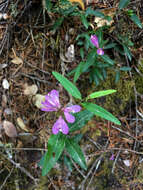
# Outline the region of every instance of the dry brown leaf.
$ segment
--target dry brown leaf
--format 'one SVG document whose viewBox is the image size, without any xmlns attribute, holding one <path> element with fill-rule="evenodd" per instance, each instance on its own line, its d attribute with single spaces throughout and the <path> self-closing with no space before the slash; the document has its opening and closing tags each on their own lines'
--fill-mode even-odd
<svg viewBox="0 0 143 190">
<path fill-rule="evenodd" d="M 19 127 L 23 130 L 27 132 L 29 132 L 28 128 L 27 127 L 24 123 L 22 119 L 19 117 L 17 119 L 17 123 Z"/>
<path fill-rule="evenodd" d="M 15 58 L 10 61 L 15 64 L 17 65 L 22 64 L 23 64 L 23 60 L 20 58 L 16 56 Z"/>
<path fill-rule="evenodd" d="M 30 95 L 35 95 L 37 93 L 38 89 L 37 85 L 32 85 L 28 86 L 28 84 L 25 84 L 24 87 L 24 94 L 29 96 Z"/>
<path fill-rule="evenodd" d="M 116 12 L 116 8 L 112 8 L 108 9 L 106 11 L 106 9 L 101 11 L 105 16 L 109 16 L 113 19 L 110 21 L 109 21 L 103 18 L 97 17 L 96 16 L 94 21 L 97 25 L 97 27 L 101 27 L 105 25 L 110 26 L 111 26 L 114 21 L 113 18 Z"/>
<path fill-rule="evenodd" d="M 17 132 L 15 126 L 13 125 L 14 124 L 8 121 L 4 120 L 3 123 L 3 128 L 5 132 L 5 134 L 9 137 L 16 137 L 17 136 Z"/>
<path fill-rule="evenodd" d="M 33 102 L 36 107 L 40 109 L 42 106 L 41 102 L 44 101 L 45 101 L 45 96 L 40 94 L 36 94 L 33 98 Z"/>
<path fill-rule="evenodd" d="M 85 10 L 85 8 L 84 4 L 82 0 L 68 0 L 72 3 L 77 3 L 81 6 L 82 10 Z"/>
</svg>

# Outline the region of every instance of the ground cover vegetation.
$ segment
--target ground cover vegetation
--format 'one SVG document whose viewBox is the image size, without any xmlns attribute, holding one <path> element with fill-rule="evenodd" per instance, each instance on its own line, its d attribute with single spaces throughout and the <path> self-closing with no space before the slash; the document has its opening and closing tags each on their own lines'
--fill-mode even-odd
<svg viewBox="0 0 143 190">
<path fill-rule="evenodd" d="M 0 0 L 0 104 L 0 189 L 17 189 L 38 190 L 51 189 L 99 190 L 138 190 L 143 189 L 143 175 L 142 171 L 143 165 L 142 139 L 143 117 L 143 2 L 139 0 L 118 0 L 114 1 L 90 0 L 11 0 Z"/>
</svg>

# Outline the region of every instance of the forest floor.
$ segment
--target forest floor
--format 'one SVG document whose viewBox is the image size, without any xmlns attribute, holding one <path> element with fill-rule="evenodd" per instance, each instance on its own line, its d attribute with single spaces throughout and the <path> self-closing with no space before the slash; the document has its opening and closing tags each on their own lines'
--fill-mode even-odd
<svg viewBox="0 0 143 190">
<path fill-rule="evenodd" d="M 90 6 L 95 9 L 100 10 L 107 14 L 114 15 L 113 21 L 107 32 L 111 38 L 116 38 L 116 33 L 125 34 L 129 34 L 130 38 L 134 45 L 131 49 L 132 57 L 132 61 L 128 62 L 127 59 L 121 59 L 117 54 L 116 63 L 131 67 L 131 71 L 127 72 L 121 72 L 120 80 L 114 85 L 114 72 L 109 71 L 107 81 L 101 81 L 99 86 L 89 82 L 87 73 L 82 75 L 76 84 L 85 97 L 90 92 L 112 88 L 117 90 L 117 94 L 106 100 L 99 99 L 98 103 L 116 116 L 121 121 L 122 125 L 117 126 L 107 121 L 96 118 L 88 122 L 86 126 L 80 131 L 84 135 L 80 143 L 86 158 L 88 169 L 87 171 L 83 171 L 76 165 L 70 170 L 61 163 L 57 163 L 56 165 L 47 176 L 42 177 L 41 173 L 41 169 L 38 164 L 47 147 L 47 142 L 50 135 L 53 122 L 53 118 L 47 119 L 47 113 L 42 112 L 35 105 L 34 98 L 36 94 L 46 95 L 50 90 L 57 88 L 60 92 L 61 87 L 51 73 L 54 71 L 68 73 L 77 66 L 80 61 L 79 51 L 79 47 L 76 42 L 77 35 L 86 31 L 78 17 L 66 17 L 61 26 L 55 31 L 51 30 L 51 26 L 58 19 L 59 15 L 55 13 L 48 13 L 43 9 L 42 0 L 0 0 L 0 11 L 7 14 L 7 18 L 0 20 L 0 189 L 7 190 L 72 190 L 143 190 L 143 30 L 139 28 L 127 18 L 116 18 L 115 14 L 119 1 L 103 1 L 98 0 L 85 4 L 85 9 Z M 135 0 L 130 3 L 129 8 L 136 10 L 143 24 L 143 4 L 142 0 Z M 66 55 L 68 48 L 73 43 L 75 50 L 75 60 L 70 62 L 66 62 L 62 66 L 61 59 Z M 3 127 L 3 121 L 9 121 L 8 126 Z M 111 57 L 115 51 L 108 51 Z M 73 81 L 73 76 L 69 76 L 70 80 Z M 117 22 L 123 19 L 122 24 Z M 92 18 L 91 23 L 96 24 Z"/>
</svg>

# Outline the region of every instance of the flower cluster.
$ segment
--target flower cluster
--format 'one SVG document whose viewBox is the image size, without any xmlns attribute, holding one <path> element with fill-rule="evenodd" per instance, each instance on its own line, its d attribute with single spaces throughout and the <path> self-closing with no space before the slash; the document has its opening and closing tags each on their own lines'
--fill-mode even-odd
<svg viewBox="0 0 143 190">
<path fill-rule="evenodd" d="M 49 112 L 56 111 L 56 112 L 60 110 L 60 108 L 64 114 L 65 118 L 69 123 L 74 123 L 75 121 L 75 117 L 70 113 L 76 113 L 80 111 L 81 109 L 82 108 L 78 105 L 73 105 L 68 107 L 62 108 L 61 107 L 61 105 L 59 101 L 59 92 L 57 90 L 53 90 L 49 92 L 45 97 L 45 101 L 43 102 L 42 103 L 43 107 L 40 109 L 43 111 Z M 67 123 L 66 123 L 62 117 L 61 115 L 56 122 L 55 122 L 53 126 L 52 131 L 53 134 L 57 134 L 60 130 L 63 134 L 68 134 L 69 130 Z"/>
<path fill-rule="evenodd" d="M 93 45 L 97 48 L 97 54 L 100 55 L 104 55 L 104 53 L 103 49 L 99 47 L 99 43 L 98 38 L 96 35 L 91 35 L 91 36 L 90 40 Z"/>
</svg>

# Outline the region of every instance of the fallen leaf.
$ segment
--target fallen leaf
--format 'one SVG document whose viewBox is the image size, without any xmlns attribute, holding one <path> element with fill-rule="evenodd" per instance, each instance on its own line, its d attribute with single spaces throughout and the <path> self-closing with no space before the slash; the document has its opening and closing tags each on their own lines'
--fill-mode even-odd
<svg viewBox="0 0 143 190">
<path fill-rule="evenodd" d="M 128 167 L 131 165 L 130 160 L 123 160 L 124 164 Z"/>
<path fill-rule="evenodd" d="M 3 79 L 2 84 L 3 88 L 8 90 L 10 86 L 9 81 L 8 83 L 7 79 Z"/>
<path fill-rule="evenodd" d="M 29 132 L 28 128 L 27 127 L 24 123 L 22 119 L 19 117 L 17 119 L 17 123 L 19 127 L 23 130 L 27 132 Z"/>
<path fill-rule="evenodd" d="M 7 67 L 9 65 L 5 64 L 0 64 L 0 70 L 1 70 Z"/>
<path fill-rule="evenodd" d="M 74 61 L 75 55 L 74 49 L 74 45 L 72 43 L 68 48 L 67 53 L 66 51 L 65 56 L 68 60 L 69 61 L 71 62 Z"/>
<path fill-rule="evenodd" d="M 14 124 L 8 121 L 4 120 L 3 123 L 3 128 L 5 132 L 5 134 L 9 137 L 16 137 L 17 136 L 17 132 L 15 126 L 13 125 Z"/>
<path fill-rule="evenodd" d="M 1 103 L 3 108 L 5 108 L 7 104 L 8 100 L 7 101 L 7 97 L 4 93 L 2 96 L 2 100 Z"/>
<path fill-rule="evenodd" d="M 35 95 L 37 93 L 38 89 L 37 85 L 33 84 L 35 85 L 30 85 L 29 87 L 26 83 L 24 86 L 24 94 L 30 96 L 31 95 Z"/>
<path fill-rule="evenodd" d="M 23 64 L 23 60 L 20 58 L 16 56 L 15 58 L 10 61 L 15 64 L 17 65 L 22 64 Z"/>
<path fill-rule="evenodd" d="M 4 114 L 8 115 L 12 115 L 12 110 L 10 108 L 6 108 L 5 110 L 4 108 Z"/>
<path fill-rule="evenodd" d="M 42 106 L 41 102 L 44 101 L 45 101 L 45 96 L 40 94 L 36 94 L 33 98 L 34 99 L 32 99 L 35 106 L 40 109 Z"/>
<path fill-rule="evenodd" d="M 82 0 L 68 0 L 72 3 L 77 3 L 81 6 L 82 10 L 85 10 L 85 8 L 84 4 Z"/>
<path fill-rule="evenodd" d="M 116 8 L 111 8 L 107 10 L 102 10 L 101 12 L 106 16 L 110 16 L 111 18 L 111 20 L 109 21 L 103 18 L 99 17 L 95 17 L 94 23 L 95 22 L 96 23 L 98 28 L 104 26 L 104 25 L 111 26 L 114 21 L 113 18 L 116 13 Z"/>
</svg>

